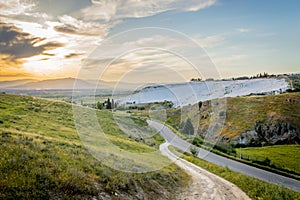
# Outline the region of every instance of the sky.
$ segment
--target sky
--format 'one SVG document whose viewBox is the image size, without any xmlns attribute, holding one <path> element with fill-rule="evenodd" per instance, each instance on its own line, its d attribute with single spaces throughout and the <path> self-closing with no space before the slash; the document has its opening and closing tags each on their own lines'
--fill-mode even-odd
<svg viewBox="0 0 300 200">
<path fill-rule="evenodd" d="M 143 0 L 0 0 L 0 81 L 22 79 L 48 79 L 72 77 L 92 80 L 140 82 L 146 81 L 151 82 L 178 82 L 188 80 L 193 77 L 211 78 L 227 78 L 255 74 L 265 72 L 278 74 L 300 72 L 300 58 L 299 54 L 300 40 L 300 1 L 294 0 Z"/>
</svg>

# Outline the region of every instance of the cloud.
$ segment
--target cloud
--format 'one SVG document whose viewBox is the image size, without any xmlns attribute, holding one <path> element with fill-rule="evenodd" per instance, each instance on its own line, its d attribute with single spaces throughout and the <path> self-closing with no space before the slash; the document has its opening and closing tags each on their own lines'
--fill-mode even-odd
<svg viewBox="0 0 300 200">
<path fill-rule="evenodd" d="M 241 33 L 247 33 L 251 31 L 250 29 L 242 28 L 238 28 L 235 30 Z"/>
<path fill-rule="evenodd" d="M 173 55 L 167 54 L 162 55 L 162 52 L 156 52 L 159 54 L 155 54 L 154 51 L 142 51 L 144 52 L 133 53 L 129 54 L 124 57 L 111 63 L 107 68 L 103 68 L 108 64 L 106 60 L 95 62 L 95 68 L 91 68 L 86 71 L 84 78 L 89 79 L 99 79 L 107 81 L 114 81 L 137 82 L 141 83 L 150 82 L 162 82 L 167 81 L 176 82 L 180 80 L 184 81 L 190 79 L 190 74 L 195 74 L 195 71 L 191 65 L 180 58 Z M 148 58 L 152 57 L 152 59 Z"/>
<path fill-rule="evenodd" d="M 135 37 L 121 37 L 117 39 L 113 39 L 108 41 L 104 41 L 101 45 L 101 48 L 95 50 L 91 56 L 95 58 L 100 59 L 115 57 L 134 51 L 139 51 L 138 53 L 131 55 L 137 55 L 141 56 L 141 51 L 147 50 L 147 56 L 143 56 L 144 58 L 143 63 L 145 59 L 150 60 L 157 59 L 158 55 L 166 55 L 165 53 L 169 54 L 188 55 L 189 59 L 192 54 L 193 56 L 199 60 L 205 53 L 201 47 L 205 47 L 207 48 L 216 46 L 220 44 L 225 39 L 220 36 L 211 36 L 190 38 L 186 37 L 175 32 L 170 32 L 163 29 L 156 32 L 155 33 L 146 28 L 135 31 Z M 153 54 L 148 54 L 153 51 Z M 135 59 L 133 56 L 131 59 Z M 161 58 L 162 60 L 165 58 Z"/>
<path fill-rule="evenodd" d="M 76 74 L 76 70 L 80 68 L 80 61 L 83 57 L 88 55 L 93 52 L 94 48 L 110 33 L 111 29 L 126 18 L 141 18 L 156 15 L 163 12 L 172 11 L 195 11 L 215 5 L 218 0 L 154 0 L 150 1 L 144 0 L 74 0 L 60 1 L 10 0 L 5 0 L 0 2 L 0 19 L 6 23 L 0 23 L 0 54 L 6 58 L 1 61 L 3 66 L 16 66 L 16 68 L 25 72 L 29 72 L 48 75 L 56 73 L 73 72 Z M 108 59 L 117 52 L 126 52 L 128 49 L 139 48 L 155 45 L 167 50 L 176 50 L 182 47 L 186 51 L 190 47 L 179 39 L 170 38 L 162 36 L 154 36 L 149 33 L 149 37 L 143 38 L 135 38 L 131 41 L 117 42 L 118 46 L 113 44 L 99 57 L 103 60 Z M 143 52 L 138 52 L 132 53 L 125 58 L 114 64 L 116 74 L 118 69 L 123 69 L 141 64 L 145 67 L 149 68 L 153 68 L 157 65 L 169 65 L 180 64 L 179 60 L 174 60 L 173 56 L 167 53 L 147 51 L 147 53 Z M 217 37 L 213 38 L 198 38 L 202 46 L 207 47 L 217 45 L 219 41 Z M 14 69 L 6 68 L 9 69 L 14 73 Z"/>
<path fill-rule="evenodd" d="M 213 60 L 216 64 L 226 66 L 224 65 L 229 66 L 236 65 L 237 63 L 238 62 L 245 59 L 249 58 L 249 55 L 241 54 L 234 54 L 236 55 L 231 55 L 226 57 L 222 57 L 214 58 Z"/>
<path fill-rule="evenodd" d="M 78 57 L 84 54 L 80 53 L 71 53 L 66 55 L 63 57 L 68 58 L 73 58 Z"/>
<path fill-rule="evenodd" d="M 210 47 L 220 44 L 224 39 L 219 36 L 212 36 L 192 38 L 187 38 L 184 36 L 163 30 L 159 30 L 159 33 L 155 34 L 147 29 L 140 29 L 136 37 L 130 38 L 125 37 L 113 38 L 111 40 L 102 42 L 101 48 L 96 49 L 90 57 L 84 63 L 84 69 L 91 77 L 92 80 L 97 73 L 92 72 L 102 71 L 109 64 L 111 64 L 104 75 L 108 77 L 106 80 L 115 79 L 126 72 L 133 70 L 137 72 L 140 71 L 148 72 L 159 71 L 164 68 L 172 71 L 179 72 L 184 75 L 195 73 L 195 68 L 189 62 L 193 64 L 204 73 L 206 72 L 205 67 L 212 66 L 211 60 L 201 47 Z"/>
<path fill-rule="evenodd" d="M 9 72 L 3 71 L 5 72 L 1 72 L 0 77 L 1 78 L 11 78 L 22 77 L 20 78 L 29 77 L 33 77 L 33 75 L 29 73 L 17 72 Z"/>
<path fill-rule="evenodd" d="M 204 37 L 198 36 L 194 38 L 197 43 L 199 43 L 200 46 L 204 48 L 209 48 L 214 47 L 219 45 L 224 41 L 224 37 L 215 35 L 211 36 L 208 36 Z"/>
<path fill-rule="evenodd" d="M 23 72 L 21 69 L 24 62 L 22 59 L 16 59 L 12 60 L 9 55 L 0 54 L 0 76 L 1 80 L 10 80 L 11 78 L 24 77 L 32 77 L 32 74 L 27 72 Z"/>
<path fill-rule="evenodd" d="M 59 32 L 70 34 L 76 34 L 86 36 L 97 36 L 102 37 L 106 36 L 108 32 L 110 27 L 108 24 L 104 24 L 93 22 L 88 22 L 80 20 L 77 19 L 67 15 L 65 15 L 59 18 L 61 25 L 55 26 L 54 29 Z"/>
<path fill-rule="evenodd" d="M 43 38 L 35 37 L 28 33 L 24 32 L 20 29 L 11 24 L 7 24 L 2 22 L 0 22 L 0 54 L 10 55 L 9 56 L 9 58 L 13 60 L 16 59 L 29 57 L 45 53 L 45 51 L 57 48 L 63 46 L 61 43 L 55 42 L 45 42 L 45 38 Z"/>
<path fill-rule="evenodd" d="M 30 11 L 35 7 L 35 3 L 34 5 L 33 1 L 19 0 L 3 0 L 1 1 L 0 2 L 0 7 L 1 15 L 5 15 L 3 16 L 10 15 L 21 15 L 26 14 Z"/>
<path fill-rule="evenodd" d="M 11 55 L 0 54 L 0 67 L 1 65 L 0 69 L 17 69 L 21 67 L 23 63 L 23 60 L 21 59 L 13 59 L 12 60 Z"/>
<path fill-rule="evenodd" d="M 127 18 L 139 18 L 143 17 L 152 16 L 163 12 L 175 10 L 188 11 L 195 11 L 209 7 L 215 5 L 217 2 L 217 0 L 156 0 L 151 0 L 153 1 L 143 0 L 138 1 L 136 0 L 93 0 L 93 5 L 83 9 L 81 11 L 84 16 L 84 18 L 89 20 L 94 19 L 102 20 L 107 22 L 108 21 Z"/>
<path fill-rule="evenodd" d="M 176 34 L 171 34 L 174 32 L 163 32 L 166 30 L 159 30 L 159 33 L 154 34 L 148 29 L 142 29 L 136 37 L 121 37 L 113 38 L 107 41 L 103 41 L 101 48 L 96 49 L 90 57 L 84 60 L 83 69 L 84 79 L 95 79 L 99 78 L 99 74 L 102 74 L 101 79 L 108 80 L 117 80 L 125 74 L 132 74 L 136 75 L 136 79 L 133 75 L 127 77 L 131 77 L 131 81 L 136 81 L 141 77 L 145 78 L 149 76 L 149 74 L 155 74 L 156 80 L 163 80 L 168 72 L 170 72 L 185 77 L 187 81 L 193 74 L 197 73 L 194 67 L 188 62 L 191 62 L 197 66 L 203 73 L 207 73 L 205 67 L 212 66 L 212 64 L 207 54 L 200 47 L 213 47 L 220 44 L 225 39 L 220 36 L 211 36 L 191 38 Z M 159 74 L 159 72 L 167 72 Z"/>
</svg>

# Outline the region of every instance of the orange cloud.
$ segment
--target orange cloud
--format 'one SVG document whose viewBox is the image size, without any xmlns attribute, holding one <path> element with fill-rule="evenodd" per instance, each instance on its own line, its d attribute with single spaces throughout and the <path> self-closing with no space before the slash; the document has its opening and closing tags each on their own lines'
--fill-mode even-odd
<svg viewBox="0 0 300 200">
<path fill-rule="evenodd" d="M 23 60 L 21 59 L 13 59 L 9 56 L 11 55 L 0 54 L 0 81 L 23 78 L 30 78 L 34 77 L 34 75 L 27 72 L 23 72 L 22 68 L 23 62 Z"/>
<path fill-rule="evenodd" d="M 23 66 L 25 62 L 25 58 L 33 57 L 38 55 L 42 55 L 55 56 L 55 54 L 49 54 L 47 51 L 63 46 L 64 45 L 58 42 L 53 42 L 49 41 L 47 42 L 45 38 L 36 37 L 28 33 L 22 31 L 22 29 L 18 28 L 12 24 L 4 23 L 0 21 L 0 80 L 6 80 L 23 77 L 26 78 L 30 77 L 34 77 L 34 75 L 30 73 L 24 71 Z"/>
</svg>

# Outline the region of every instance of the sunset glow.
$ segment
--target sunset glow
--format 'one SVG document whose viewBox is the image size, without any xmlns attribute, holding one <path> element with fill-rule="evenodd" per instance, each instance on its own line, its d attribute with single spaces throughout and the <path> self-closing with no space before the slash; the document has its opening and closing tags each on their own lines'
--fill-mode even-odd
<svg viewBox="0 0 300 200">
<path fill-rule="evenodd" d="M 33 1 L 14 0 L 0 2 L 1 18 L 1 29 L 0 53 L 1 59 L 0 80 L 8 80 L 32 78 L 41 79 L 64 77 L 76 77 L 83 63 L 96 48 L 101 45 L 103 41 L 121 32 L 144 27 L 158 27 L 170 29 L 186 35 L 203 47 L 219 72 L 221 77 L 229 77 L 243 75 L 250 75 L 262 72 L 262 68 L 270 73 L 298 72 L 300 59 L 297 53 L 300 42 L 299 13 L 296 8 L 300 5 L 298 1 L 281 2 L 265 1 L 235 1 L 211 0 L 185 1 L 179 0 L 163 1 L 159 0 L 151 1 L 135 1 L 131 0 L 121 1 L 93 1 L 89 0 L 59 1 L 31 0 Z M 158 71 L 161 64 L 171 67 L 180 67 L 175 57 L 164 54 L 135 52 L 125 55 L 118 67 L 107 71 L 107 79 L 114 79 L 115 74 L 139 66 L 146 69 L 153 66 Z M 151 35 L 147 38 L 137 38 L 131 42 L 118 43 L 118 48 L 138 48 L 142 45 L 161 44 L 162 48 L 180 44 L 181 40 L 173 41 L 167 36 L 155 35 Z M 199 56 L 191 48 L 189 53 Z M 192 76 L 189 70 L 181 72 Z M 104 57 L 100 59 L 111 59 Z M 280 11 L 281 15 L 276 15 Z"/>
</svg>

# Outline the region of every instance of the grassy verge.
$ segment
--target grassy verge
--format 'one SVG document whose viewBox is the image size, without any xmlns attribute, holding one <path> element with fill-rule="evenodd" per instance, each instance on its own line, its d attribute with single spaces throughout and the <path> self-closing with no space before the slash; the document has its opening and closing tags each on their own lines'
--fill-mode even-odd
<svg viewBox="0 0 300 200">
<path fill-rule="evenodd" d="M 251 199 L 258 200 L 264 199 L 265 200 L 274 200 L 289 199 L 293 200 L 296 199 L 300 199 L 300 193 L 293 191 L 281 186 L 265 182 L 242 174 L 231 170 L 225 167 L 221 167 L 203 160 L 198 158 L 193 157 L 191 154 L 184 153 L 172 146 L 169 147 L 172 152 L 178 154 L 176 155 L 181 155 L 182 158 L 199 166 L 233 183 L 243 190 Z"/>
<path fill-rule="evenodd" d="M 299 145 L 282 145 L 266 147 L 261 149 L 260 147 L 254 148 L 242 148 L 242 153 L 241 158 L 239 153 L 240 149 L 237 148 L 232 150 L 231 148 L 226 149 L 226 146 L 219 145 L 218 143 L 215 145 L 208 143 L 197 143 L 193 142 L 194 145 L 210 151 L 221 156 L 243 163 L 252 166 L 288 177 L 300 180 L 300 175 L 296 169 L 298 170 L 299 165 L 298 164 L 299 157 L 297 153 Z M 269 148 L 276 149 L 270 152 L 269 153 Z M 255 151 L 250 150 L 255 148 Z M 269 157 L 272 159 L 270 161 Z"/>
<path fill-rule="evenodd" d="M 245 157 L 249 160 L 253 162 L 268 162 L 269 165 L 279 169 L 287 170 L 295 173 L 300 174 L 300 163 L 299 165 L 300 156 L 299 151 L 300 153 L 300 145 L 275 145 L 277 146 L 255 147 L 244 148 L 240 149 L 236 149 L 238 156 L 241 152 L 244 158 Z"/>
</svg>

